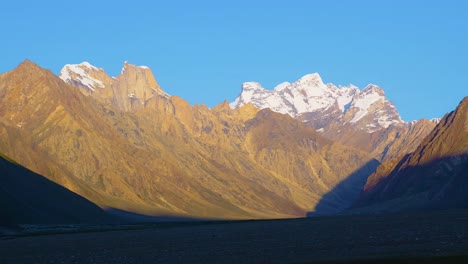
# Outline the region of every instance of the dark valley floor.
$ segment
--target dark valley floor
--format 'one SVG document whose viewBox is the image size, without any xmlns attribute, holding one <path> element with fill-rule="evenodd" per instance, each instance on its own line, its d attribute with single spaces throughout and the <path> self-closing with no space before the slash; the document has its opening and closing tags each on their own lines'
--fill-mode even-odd
<svg viewBox="0 0 468 264">
<path fill-rule="evenodd" d="M 367 216 L 344 216 L 283 220 L 187 223 L 166 223 L 154 224 L 143 229 L 39 235 L 5 237 L 0 240 L 0 263 L 7 263 L 466 263 L 468 252 L 468 210 L 463 210 Z"/>
</svg>

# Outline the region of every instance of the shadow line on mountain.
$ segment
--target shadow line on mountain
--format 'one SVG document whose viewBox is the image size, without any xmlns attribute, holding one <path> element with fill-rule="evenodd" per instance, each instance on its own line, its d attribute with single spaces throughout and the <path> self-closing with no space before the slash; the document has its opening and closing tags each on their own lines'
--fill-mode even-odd
<svg viewBox="0 0 468 264">
<path fill-rule="evenodd" d="M 468 208 L 468 192 L 466 192 L 466 186 L 468 186 L 468 153 L 460 153 L 462 154 L 442 157 L 437 158 L 417 166 L 403 166 L 409 157 L 409 155 L 405 156 L 397 165 L 390 174 L 380 180 L 366 192 L 361 194 L 350 209 L 349 213 L 377 213 L 407 211 L 416 211 Z"/>
<path fill-rule="evenodd" d="M 148 223 L 171 222 L 181 222 L 202 221 L 209 221 L 213 219 L 204 219 L 200 218 L 171 215 L 153 215 L 137 213 L 121 209 L 110 207 L 106 207 L 108 208 L 104 208 L 105 212 L 116 221 L 123 224 L 133 224 Z"/>
<path fill-rule="evenodd" d="M 368 178 L 376 169 L 380 164 L 376 159 L 372 159 L 349 175 L 326 194 L 320 200 L 315 207 L 313 211 L 307 213 L 307 217 L 319 216 L 336 214 L 350 207 L 359 196 Z"/>
<path fill-rule="evenodd" d="M 0 218 L 0 226 L 16 226 L 19 224 L 40 224 L 44 225 L 53 224 L 66 224 L 87 223 L 92 224 L 112 221 L 103 210 L 96 205 L 85 198 L 46 178 L 16 163 L 12 160 L 0 153 L 0 206 L 2 215 Z"/>
</svg>

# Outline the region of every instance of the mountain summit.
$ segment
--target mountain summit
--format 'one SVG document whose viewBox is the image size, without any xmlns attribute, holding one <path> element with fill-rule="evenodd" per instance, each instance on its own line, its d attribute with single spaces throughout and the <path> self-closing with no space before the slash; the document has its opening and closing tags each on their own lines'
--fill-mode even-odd
<svg viewBox="0 0 468 264">
<path fill-rule="evenodd" d="M 144 107 L 149 100 L 156 95 L 166 95 L 157 82 L 151 70 L 146 66 L 136 66 L 125 61 L 120 74 L 115 77 L 111 77 L 104 72 L 104 70 L 96 67 L 87 62 L 76 64 L 68 64 L 63 67 L 60 73 L 60 78 L 70 85 L 81 88 L 81 91 L 87 95 L 90 95 L 116 107 L 121 110 L 128 111 Z"/>
<path fill-rule="evenodd" d="M 229 105 L 234 109 L 250 103 L 261 109 L 268 108 L 276 112 L 287 114 L 314 128 L 327 138 L 369 152 L 377 159 L 383 161 L 409 153 L 414 150 L 421 141 L 431 130 L 437 122 L 424 121 L 404 122 L 398 113 L 393 103 L 387 99 L 383 89 L 374 84 L 370 84 L 361 90 L 354 85 L 344 86 L 337 86 L 331 83 L 325 84 L 318 73 L 313 73 L 304 76 L 295 82 L 291 83 L 285 82 L 278 85 L 272 90 L 267 90 L 256 82 L 247 82 L 242 85 L 242 93 Z"/>
<path fill-rule="evenodd" d="M 238 108 L 250 102 L 260 109 L 269 108 L 275 112 L 284 113 L 308 123 L 318 130 L 325 129 L 328 124 L 338 119 L 342 122 L 349 122 L 361 130 L 371 133 L 377 130 L 388 127 L 392 124 L 398 124 L 403 122 L 393 104 L 386 98 L 383 90 L 378 86 L 371 84 L 366 87 L 361 91 L 358 87 L 351 85 L 346 87 L 340 86 L 338 87 L 333 84 L 324 84 L 318 72 L 304 76 L 294 83 L 283 83 L 274 88 L 274 90 L 267 90 L 258 83 L 254 82 L 247 82 L 242 85 L 242 93 L 229 105 L 233 108 Z M 322 115 L 322 118 L 315 118 Z"/>
</svg>

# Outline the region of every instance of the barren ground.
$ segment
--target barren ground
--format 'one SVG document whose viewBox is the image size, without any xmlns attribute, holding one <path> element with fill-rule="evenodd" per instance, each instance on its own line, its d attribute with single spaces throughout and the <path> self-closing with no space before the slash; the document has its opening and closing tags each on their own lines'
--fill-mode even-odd
<svg viewBox="0 0 468 264">
<path fill-rule="evenodd" d="M 445 212 L 365 216 L 343 216 L 285 220 L 213 222 L 191 222 L 150 224 L 141 226 L 106 228 L 102 230 L 81 230 L 65 233 L 54 231 L 0 237 L 0 263 L 323 263 L 468 263 L 468 211 L 447 211 Z M 114 230 L 120 228 L 124 230 Z"/>
</svg>

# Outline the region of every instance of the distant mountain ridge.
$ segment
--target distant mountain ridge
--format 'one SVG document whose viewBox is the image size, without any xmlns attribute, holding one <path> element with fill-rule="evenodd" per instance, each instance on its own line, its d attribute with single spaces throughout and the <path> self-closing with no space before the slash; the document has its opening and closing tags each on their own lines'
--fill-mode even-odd
<svg viewBox="0 0 468 264">
<path fill-rule="evenodd" d="M 254 82 L 247 82 L 242 85 L 242 93 L 229 105 L 234 109 L 250 103 L 261 109 L 268 108 L 274 111 L 287 114 L 314 128 L 328 138 L 364 150 L 373 154 L 375 158 L 383 161 L 409 153 L 415 148 L 413 141 L 419 143 L 430 131 L 438 121 L 438 119 L 431 120 L 431 122 L 420 121 L 404 122 L 398 113 L 393 103 L 387 99 L 382 88 L 371 83 L 361 90 L 353 85 L 345 86 L 337 86 L 331 83 L 324 84 L 319 73 L 305 75 L 297 81 L 292 83 L 283 83 L 277 86 L 272 90 L 267 90 L 258 83 Z M 404 142 L 411 142 L 409 145 Z"/>
<path fill-rule="evenodd" d="M 333 83 L 324 84 L 318 72 L 304 76 L 297 81 L 292 83 L 283 83 L 274 88 L 274 90 L 267 90 L 258 83 L 254 82 L 247 82 L 242 85 L 242 93 L 229 105 L 233 108 L 237 108 L 248 103 L 252 103 L 260 109 L 269 108 L 275 112 L 286 113 L 292 116 L 300 119 L 304 122 L 310 122 L 314 123 L 317 130 L 324 129 L 316 121 L 307 119 L 306 115 L 322 113 L 331 108 L 335 110 L 333 117 L 336 120 L 338 115 L 344 122 L 348 122 L 356 125 L 360 129 L 370 133 L 382 128 L 386 128 L 392 124 L 404 123 L 393 105 L 394 104 L 386 99 L 383 89 L 371 83 L 362 90 L 352 84 L 346 87 L 340 86 L 336 87 Z"/>
</svg>

